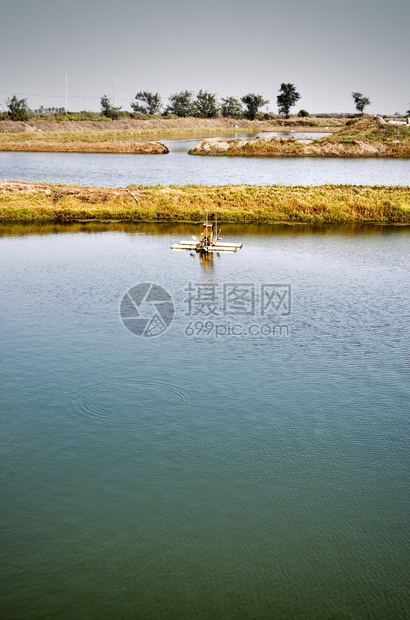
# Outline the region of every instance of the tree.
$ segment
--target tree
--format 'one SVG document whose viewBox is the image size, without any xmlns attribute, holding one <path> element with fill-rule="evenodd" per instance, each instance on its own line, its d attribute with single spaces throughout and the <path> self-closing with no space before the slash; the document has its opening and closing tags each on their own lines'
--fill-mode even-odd
<svg viewBox="0 0 410 620">
<path fill-rule="evenodd" d="M 113 107 L 111 104 L 109 97 L 107 95 L 103 95 L 101 98 L 101 110 L 104 116 L 113 120 L 118 119 L 119 115 L 119 111 L 120 111 L 122 106 L 120 107 Z"/>
<path fill-rule="evenodd" d="M 192 93 L 186 90 L 178 93 L 172 94 L 169 98 L 170 105 L 167 107 L 166 112 L 175 114 L 179 117 L 183 117 L 192 116 L 193 112 Z"/>
<path fill-rule="evenodd" d="M 243 114 L 243 110 L 242 105 L 239 100 L 233 97 L 226 98 L 222 98 L 221 113 L 223 117 L 229 117 L 237 119 L 242 118 Z"/>
<path fill-rule="evenodd" d="M 410 116 L 410 107 L 409 105 L 409 109 L 405 114 L 409 116 Z"/>
<path fill-rule="evenodd" d="M 309 111 L 307 111 L 303 109 L 300 109 L 298 113 L 298 117 L 308 117 L 310 116 L 308 112 Z"/>
<path fill-rule="evenodd" d="M 135 95 L 136 102 L 131 102 L 131 106 L 134 110 L 134 111 L 153 116 L 154 115 L 159 113 L 161 109 L 162 105 L 161 97 L 159 93 L 152 93 L 145 91 L 140 91 Z"/>
<path fill-rule="evenodd" d="M 30 111 L 27 105 L 27 99 L 19 99 L 14 95 L 12 98 L 7 100 L 6 102 L 8 109 L 8 115 L 11 120 L 16 121 L 24 121 L 28 120 Z"/>
<path fill-rule="evenodd" d="M 290 108 L 295 105 L 301 96 L 296 90 L 294 85 L 290 83 L 282 83 L 277 98 L 277 105 L 279 112 L 285 114 L 285 118 L 289 118 Z"/>
<path fill-rule="evenodd" d="M 202 118 L 215 118 L 218 114 L 218 107 L 217 102 L 216 95 L 208 92 L 201 89 L 197 95 L 196 100 L 193 105 L 194 111 L 194 116 Z"/>
<path fill-rule="evenodd" d="M 262 96 L 251 93 L 249 93 L 240 99 L 247 108 L 244 115 L 250 120 L 254 120 L 260 108 L 264 105 L 269 103 L 269 100 L 264 100 Z"/>
<path fill-rule="evenodd" d="M 369 98 L 363 96 L 362 93 L 357 92 L 353 92 L 352 95 L 357 111 L 363 114 L 364 108 L 366 106 L 370 104 L 371 102 Z"/>
</svg>

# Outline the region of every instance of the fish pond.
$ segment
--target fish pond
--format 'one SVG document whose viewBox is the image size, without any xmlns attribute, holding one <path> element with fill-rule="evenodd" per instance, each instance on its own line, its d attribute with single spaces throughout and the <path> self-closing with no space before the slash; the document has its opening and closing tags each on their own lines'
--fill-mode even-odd
<svg viewBox="0 0 410 620">
<path fill-rule="evenodd" d="M 197 184 L 214 185 L 237 184 L 258 184 L 262 185 L 279 184 L 292 186 L 301 185 L 343 184 L 370 185 L 409 185 L 410 163 L 408 159 L 368 158 L 267 158 L 217 157 L 188 155 L 188 150 L 201 139 L 200 135 L 196 138 L 173 140 L 167 139 L 159 140 L 168 146 L 170 152 L 166 155 L 90 154 L 82 153 L 56 153 L 0 152 L 0 180 L 41 181 L 45 182 L 110 187 L 122 187 L 133 184 L 144 185 L 176 185 Z M 273 134 L 274 135 L 291 135 L 301 138 L 310 137 L 317 138 L 325 134 L 293 133 Z M 259 135 L 239 133 L 225 137 L 244 138 Z M 271 134 L 263 133 L 265 137 Z"/>
<path fill-rule="evenodd" d="M 377 620 L 408 618 L 408 526 L 406 514 L 407 382 L 409 228 L 403 227 L 225 225 L 223 240 L 245 244 L 236 254 L 214 256 L 212 261 L 169 249 L 172 244 L 199 232 L 188 224 L 78 224 L 0 227 L 0 313 L 2 326 L 0 354 L 2 587 L 0 614 L 5 619 L 109 620 L 116 618 L 199 620 L 371 618 Z M 122 155 L 117 162 L 142 161 Z"/>
</svg>

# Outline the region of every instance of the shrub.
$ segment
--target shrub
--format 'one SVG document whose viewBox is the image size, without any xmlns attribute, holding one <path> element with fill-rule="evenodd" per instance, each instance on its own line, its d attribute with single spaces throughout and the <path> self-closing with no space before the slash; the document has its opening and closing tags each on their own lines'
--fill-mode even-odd
<svg viewBox="0 0 410 620">
<path fill-rule="evenodd" d="M 168 112 L 167 113 L 166 111 L 162 113 L 162 118 L 167 119 L 169 119 L 174 120 L 179 118 L 176 114 Z"/>
<path fill-rule="evenodd" d="M 115 107 L 111 105 L 109 97 L 106 95 L 101 96 L 101 111 L 104 116 L 113 120 L 119 119 L 121 107 Z"/>
</svg>

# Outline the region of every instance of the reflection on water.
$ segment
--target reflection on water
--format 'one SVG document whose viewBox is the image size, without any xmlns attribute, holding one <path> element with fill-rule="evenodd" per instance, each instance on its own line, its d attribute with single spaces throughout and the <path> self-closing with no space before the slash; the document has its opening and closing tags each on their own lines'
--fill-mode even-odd
<svg viewBox="0 0 410 620">
<path fill-rule="evenodd" d="M 329 131 L 325 133 L 305 132 L 295 132 L 290 131 L 286 132 L 238 132 L 227 134 L 219 134 L 216 136 L 215 132 L 199 133 L 195 136 L 183 137 L 181 136 L 178 140 L 174 139 L 169 140 L 165 138 L 157 140 L 165 144 L 169 149 L 170 153 L 186 153 L 192 148 L 194 144 L 207 138 L 219 137 L 230 140 L 235 139 L 246 139 L 258 137 L 293 137 L 296 139 L 318 139 L 322 137 L 330 135 Z"/>
<path fill-rule="evenodd" d="M 199 258 L 204 273 L 210 272 L 213 270 L 214 264 L 214 258 L 217 259 L 217 256 L 214 257 L 213 253 L 209 253 L 211 254 L 199 254 L 198 258 Z"/>
<path fill-rule="evenodd" d="M 269 132 L 253 132 L 237 131 L 226 133 L 216 133 L 213 131 L 206 131 L 202 130 L 197 132 L 184 135 L 179 133 L 178 138 L 163 137 L 155 138 L 135 138 L 128 141 L 137 142 L 144 142 L 157 141 L 167 145 L 170 152 L 186 152 L 196 143 L 207 138 L 220 137 L 226 139 L 246 139 L 258 137 L 293 137 L 297 139 L 317 139 L 331 135 L 332 131 L 322 132 L 314 132 L 310 131 L 300 132 L 293 131 Z"/>
<path fill-rule="evenodd" d="M 149 235 L 169 235 L 190 237 L 199 234 L 198 225 L 194 222 L 189 223 L 183 222 L 107 222 L 89 221 L 91 222 L 45 223 L 0 223 L 0 237 L 13 236 L 58 234 L 67 233 L 87 233 L 91 234 L 107 232 L 130 233 L 128 234 L 142 233 Z M 317 224 L 285 223 L 223 223 L 223 236 L 254 235 L 263 236 L 282 235 L 303 235 L 307 233 L 316 235 L 337 234 L 377 235 L 394 231 L 396 233 L 409 231 L 410 225 L 358 224 Z"/>
</svg>

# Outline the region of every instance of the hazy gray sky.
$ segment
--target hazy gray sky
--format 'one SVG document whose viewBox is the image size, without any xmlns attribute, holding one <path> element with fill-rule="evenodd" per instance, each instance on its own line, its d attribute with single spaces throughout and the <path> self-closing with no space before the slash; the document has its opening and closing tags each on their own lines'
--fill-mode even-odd
<svg viewBox="0 0 410 620">
<path fill-rule="evenodd" d="M 70 110 L 87 109 L 100 110 L 100 97 L 107 93 L 112 99 L 114 77 L 116 104 L 126 108 L 139 90 L 157 91 L 166 99 L 171 93 L 186 89 L 196 91 L 203 87 L 219 96 L 242 96 L 249 92 L 263 93 L 270 100 L 269 109 L 276 112 L 276 98 L 281 82 L 293 82 L 302 96 L 295 109 L 303 108 L 316 112 L 355 111 L 351 91 L 359 91 L 370 98 L 372 103 L 365 111 L 384 113 L 404 112 L 410 108 L 409 52 L 410 4 L 408 0 L 287 0 L 281 2 L 274 0 L 138 0 L 0 0 L 0 107 L 13 94 L 27 98 L 30 107 L 49 106 L 63 107 L 65 103 L 65 74 L 68 74 L 68 106 Z"/>
</svg>

